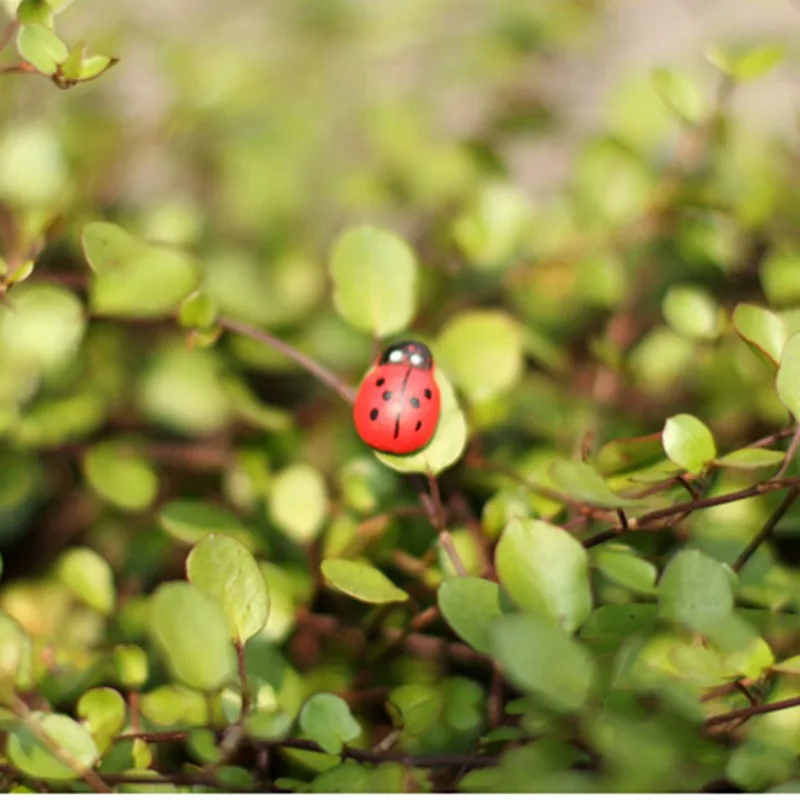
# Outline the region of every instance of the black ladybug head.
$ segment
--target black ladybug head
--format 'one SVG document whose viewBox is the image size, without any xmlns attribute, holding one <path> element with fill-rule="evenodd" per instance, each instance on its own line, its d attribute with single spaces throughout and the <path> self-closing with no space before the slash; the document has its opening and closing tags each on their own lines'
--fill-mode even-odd
<svg viewBox="0 0 800 800">
<path fill-rule="evenodd" d="M 406 340 L 394 343 L 388 347 L 382 352 L 378 363 L 382 365 L 391 364 L 401 365 L 430 371 L 433 367 L 433 359 L 430 349 L 423 343 L 412 340 Z"/>
</svg>

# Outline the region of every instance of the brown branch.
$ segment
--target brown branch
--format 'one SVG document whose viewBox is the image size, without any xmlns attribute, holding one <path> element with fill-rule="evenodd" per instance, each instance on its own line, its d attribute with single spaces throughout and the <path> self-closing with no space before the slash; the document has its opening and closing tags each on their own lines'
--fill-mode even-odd
<svg viewBox="0 0 800 800">
<path fill-rule="evenodd" d="M 228 318 L 220 317 L 217 323 L 224 329 L 248 337 L 277 351 L 300 366 L 336 393 L 349 405 L 353 404 L 355 397 L 355 391 L 330 371 L 308 356 L 274 336 L 249 324 Z"/>
<path fill-rule="evenodd" d="M 739 720 L 746 720 L 754 716 L 783 710 L 795 707 L 800 706 L 800 696 L 781 701 L 759 705 L 754 705 L 747 708 L 739 709 L 729 712 L 708 718 L 704 723 L 706 727 L 711 727 Z"/>
<path fill-rule="evenodd" d="M 787 512 L 791 506 L 800 495 L 800 486 L 794 486 L 768 519 L 759 532 L 731 565 L 734 572 L 740 572 L 759 547 L 770 537 L 779 521 Z"/>
<path fill-rule="evenodd" d="M 241 686 L 241 701 L 240 722 L 245 719 L 250 710 L 251 700 L 247 675 L 244 643 L 238 637 L 234 643 L 236 649 L 238 673 Z"/>
</svg>

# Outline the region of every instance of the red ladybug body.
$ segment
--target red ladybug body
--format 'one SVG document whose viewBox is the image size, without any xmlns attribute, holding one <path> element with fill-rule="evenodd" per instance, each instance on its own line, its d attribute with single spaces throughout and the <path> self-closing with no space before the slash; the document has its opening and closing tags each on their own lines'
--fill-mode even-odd
<svg viewBox="0 0 800 800">
<path fill-rule="evenodd" d="M 392 345 L 383 351 L 376 364 L 363 380 L 354 403 L 354 423 L 359 436 L 372 448 L 387 453 L 403 455 L 420 450 L 432 439 L 438 425 L 441 406 L 440 392 L 433 375 L 433 359 L 428 347 L 417 341 L 403 341 Z"/>
</svg>

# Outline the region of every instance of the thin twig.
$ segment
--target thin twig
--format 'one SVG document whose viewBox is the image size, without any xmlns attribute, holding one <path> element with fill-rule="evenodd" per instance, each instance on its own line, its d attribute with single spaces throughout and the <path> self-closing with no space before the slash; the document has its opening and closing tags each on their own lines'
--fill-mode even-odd
<svg viewBox="0 0 800 800">
<path fill-rule="evenodd" d="M 352 405 L 355 398 L 355 391 L 330 371 L 311 358 L 280 339 L 260 329 L 246 323 L 224 317 L 220 317 L 217 323 L 224 329 L 245 336 L 261 343 L 277 351 L 300 366 L 335 392 L 347 403 Z"/>
<path fill-rule="evenodd" d="M 237 638 L 235 642 L 235 646 L 237 657 L 237 665 L 241 688 L 241 702 L 240 721 L 245 719 L 250 710 L 251 700 L 247 675 L 244 643 Z"/>
<path fill-rule="evenodd" d="M 794 697 L 786 700 L 769 703 L 736 710 L 708 718 L 704 723 L 706 727 L 712 727 L 734 721 L 739 720 L 745 720 L 755 716 L 787 709 L 800 706 L 800 697 Z"/>
<path fill-rule="evenodd" d="M 734 572 L 740 572 L 759 547 L 770 537 L 773 532 L 775 527 L 791 506 L 800 495 L 800 486 L 794 486 L 768 519 L 759 532 L 731 565 Z"/>
<path fill-rule="evenodd" d="M 800 445 L 800 424 L 796 424 L 794 434 L 791 440 L 780 469 L 775 476 L 777 479 L 783 477 L 791 465 L 798 448 Z"/>
</svg>

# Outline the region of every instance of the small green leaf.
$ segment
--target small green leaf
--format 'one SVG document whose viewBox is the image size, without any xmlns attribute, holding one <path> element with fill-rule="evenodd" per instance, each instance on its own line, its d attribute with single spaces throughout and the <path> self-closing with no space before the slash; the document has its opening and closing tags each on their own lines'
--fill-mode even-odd
<svg viewBox="0 0 800 800">
<path fill-rule="evenodd" d="M 796 419 L 800 419 L 800 333 L 796 333 L 788 338 L 781 353 L 780 363 L 776 380 L 776 387 L 779 398 Z"/>
<path fill-rule="evenodd" d="M 19 22 L 23 25 L 40 24 L 52 30 L 53 25 L 53 10 L 48 0 L 17 0 L 16 17 Z"/>
<path fill-rule="evenodd" d="M 255 560 L 245 546 L 232 538 L 219 534 L 211 534 L 200 541 L 189 554 L 186 565 L 188 579 L 221 605 L 227 615 L 231 637 L 242 644 L 264 628 L 268 617 L 269 599 L 264 577 Z"/>
<path fill-rule="evenodd" d="M 687 414 L 679 414 L 667 419 L 662 434 L 662 442 L 665 451 L 670 460 L 690 473 L 697 474 L 701 473 L 708 463 L 716 457 L 717 450 L 713 435 L 706 425 L 694 416 Z"/>
<path fill-rule="evenodd" d="M 536 616 L 516 614 L 498 620 L 491 633 L 492 653 L 502 666 L 510 681 L 521 689 L 531 693 L 556 711 L 565 712 L 576 712 L 585 704 L 594 682 L 595 666 L 587 650 L 568 636 L 563 630 Z"/>
<path fill-rule="evenodd" d="M 531 200 L 523 190 L 513 184 L 495 183 L 483 188 L 468 210 L 457 218 L 453 226 L 453 237 L 472 265 L 480 269 L 498 269 L 508 265 L 522 245 L 532 214 Z"/>
<path fill-rule="evenodd" d="M 700 340 L 715 340 L 719 335 L 722 328 L 721 310 L 712 295 L 700 287 L 688 285 L 674 285 L 668 290 L 663 300 L 662 311 L 665 319 L 672 329 L 685 337 Z"/>
<path fill-rule="evenodd" d="M 115 646 L 112 657 L 112 662 L 116 679 L 125 689 L 139 689 L 146 683 L 149 673 L 147 656 L 143 649 L 137 645 L 129 644 L 124 644 Z"/>
<path fill-rule="evenodd" d="M 716 458 L 712 462 L 717 466 L 727 468 L 746 470 L 753 470 L 776 465 L 782 462 L 786 453 L 762 448 L 744 448 Z"/>
<path fill-rule="evenodd" d="M 217 305 L 213 297 L 203 291 L 197 291 L 186 298 L 180 305 L 178 318 L 181 325 L 188 328 L 209 329 L 215 324 L 218 311 Z"/>
<path fill-rule="evenodd" d="M 435 379 L 440 390 L 441 400 L 441 410 L 439 423 L 433 438 L 421 451 L 405 456 L 391 455 L 374 451 L 377 459 L 398 472 L 437 475 L 449 468 L 460 459 L 466 446 L 468 431 L 466 418 L 459 404 L 452 386 L 446 375 L 435 367 Z"/>
<path fill-rule="evenodd" d="M 317 537 L 327 516 L 329 503 L 327 487 L 322 474 L 315 468 L 307 464 L 294 464 L 284 469 L 275 476 L 269 501 L 270 516 L 275 525 L 291 538 L 301 543 L 308 543 Z"/>
<path fill-rule="evenodd" d="M 116 595 L 113 572 L 107 561 L 96 552 L 86 547 L 76 547 L 65 552 L 58 560 L 56 569 L 59 579 L 68 589 L 90 607 L 102 614 L 106 615 L 112 612 L 116 603 Z"/>
<path fill-rule="evenodd" d="M 592 597 L 589 580 L 587 552 L 582 545 L 564 530 L 541 520 L 519 519 L 510 522 L 504 530 L 495 553 L 495 564 L 500 583 L 517 605 L 525 610 L 543 612 L 568 632 L 574 632 L 592 611 Z"/>
<path fill-rule="evenodd" d="M 468 310 L 450 319 L 440 334 L 434 350 L 435 359 L 456 385 L 475 403 L 512 389 L 522 377 L 524 361 L 522 329 L 518 322 L 503 310 Z"/>
<path fill-rule="evenodd" d="M 6 753 L 9 760 L 15 767 L 31 777 L 37 779 L 57 781 L 69 781 L 80 777 L 79 773 L 52 753 L 50 747 L 40 739 L 36 732 L 39 728 L 78 764 L 85 769 L 91 768 L 98 759 L 100 754 L 96 745 L 89 732 L 76 721 L 65 715 L 34 712 L 30 715 L 31 725 L 22 723 L 9 735 L 6 748 Z"/>
<path fill-rule="evenodd" d="M 138 241 L 120 227 L 106 222 L 92 222 L 83 228 L 82 240 L 84 253 L 94 273 L 90 290 L 90 304 L 95 314 L 147 318 L 171 313 L 190 294 L 198 288 L 201 276 L 198 266 L 189 256 L 174 248 L 151 246 Z"/>
<path fill-rule="evenodd" d="M 707 60 L 728 76 L 739 82 L 745 82 L 759 78 L 765 75 L 777 66 L 783 59 L 785 55 L 785 48 L 780 45 L 761 45 L 753 47 L 726 50 L 716 46 L 708 48 L 705 53 Z"/>
<path fill-rule="evenodd" d="M 268 711 L 257 711 L 249 715 L 245 722 L 245 729 L 248 735 L 254 739 L 268 742 L 279 741 L 285 738 L 290 731 L 293 723 L 292 717 L 280 710 L 272 710 Z"/>
<path fill-rule="evenodd" d="M 69 57 L 69 49 L 54 32 L 43 24 L 23 24 L 17 35 L 17 46 L 20 56 L 43 74 L 50 76 L 55 74 L 59 64 Z"/>
<path fill-rule="evenodd" d="M 253 543 L 253 536 L 241 520 L 233 513 L 222 507 L 197 500 L 181 499 L 169 502 L 162 507 L 157 516 L 158 522 L 171 537 L 178 541 L 193 545 L 212 533 L 224 534 L 241 542 L 246 546 Z"/>
<path fill-rule="evenodd" d="M 324 751 L 333 755 L 340 754 L 345 744 L 357 738 L 361 733 L 361 727 L 352 715 L 346 702 L 334 694 L 320 693 L 311 696 L 302 707 L 299 717 L 299 722 L 304 734 L 318 743 Z"/>
<path fill-rule="evenodd" d="M 117 63 L 118 59 L 104 55 L 96 55 L 84 57 L 80 66 L 80 71 L 77 77 L 78 81 L 87 81 L 97 78 L 115 64 Z"/>
<path fill-rule="evenodd" d="M 551 464 L 548 471 L 554 486 L 571 498 L 598 508 L 635 508 L 642 505 L 641 501 L 620 496 L 613 492 L 599 473 L 594 467 L 583 462 L 564 459 L 558 459 Z"/>
<path fill-rule="evenodd" d="M 416 312 L 417 266 L 415 255 L 404 241 L 392 233 L 372 226 L 363 225 L 344 232 L 334 244 L 330 262 L 330 271 L 334 287 L 333 301 L 338 312 L 351 326 L 380 338 L 394 334 L 408 326 Z"/>
<path fill-rule="evenodd" d="M 729 574 L 721 563 L 694 549 L 680 551 L 668 564 L 659 582 L 659 608 L 661 616 L 701 634 L 709 634 L 729 617 L 733 609 L 733 594 Z"/>
<path fill-rule="evenodd" d="M 227 620 L 219 606 L 199 589 L 191 584 L 180 581 L 163 583 L 156 591 L 150 601 L 149 626 L 151 636 L 163 654 L 172 675 L 186 686 L 202 691 L 217 690 L 235 669 L 236 662 L 233 647 L 229 637 Z"/>
<path fill-rule="evenodd" d="M 761 286 L 769 304 L 776 307 L 795 305 L 800 303 L 800 251 L 785 249 L 774 249 L 762 260 L 759 274 Z"/>
<path fill-rule="evenodd" d="M 131 452 L 127 452 L 124 444 L 105 442 L 89 448 L 84 455 L 82 462 L 84 473 L 89 484 L 95 492 L 111 503 L 127 511 L 144 511 L 153 503 L 157 495 L 159 486 L 157 474 L 147 460 Z"/>
<path fill-rule="evenodd" d="M 408 601 L 408 594 L 394 584 L 379 570 L 367 563 L 336 558 L 322 560 L 321 572 L 330 584 L 338 590 L 363 602 L 374 604 L 382 604 Z"/>
<path fill-rule="evenodd" d="M 503 615 L 501 590 L 498 584 L 479 577 L 458 577 L 445 580 L 438 589 L 437 601 L 442 614 L 455 633 L 476 650 L 485 653 L 490 653 L 490 633 L 493 626 Z"/>
<path fill-rule="evenodd" d="M 700 124 L 706 117 L 709 110 L 709 103 L 701 88 L 696 80 L 687 75 L 671 69 L 655 68 L 651 75 L 652 84 L 657 94 L 669 109 L 690 124 Z"/>
<path fill-rule="evenodd" d="M 105 752 L 110 746 L 114 737 L 121 732 L 124 726 L 126 717 L 126 707 L 124 699 L 115 689 L 108 687 L 98 687 L 90 690 L 83 694 L 78 702 L 77 709 L 78 716 L 84 721 L 84 725 L 96 742 L 101 753 Z"/>
<path fill-rule="evenodd" d="M 30 636 L 16 620 L 0 611 L 0 702 L 12 694 L 15 688 L 28 688 L 32 682 L 33 671 L 32 646 Z"/>
<path fill-rule="evenodd" d="M 780 361 L 781 352 L 787 338 L 786 326 L 781 318 L 773 312 L 757 306 L 744 303 L 740 303 L 735 307 L 732 320 L 734 328 L 739 335 L 759 358 L 770 366 L 777 367 Z"/>
<path fill-rule="evenodd" d="M 597 552 L 595 556 L 597 567 L 604 576 L 616 584 L 639 594 L 648 595 L 655 595 L 655 586 L 658 574 L 655 565 L 639 556 L 628 547 L 621 545 L 608 545 Z"/>
</svg>

